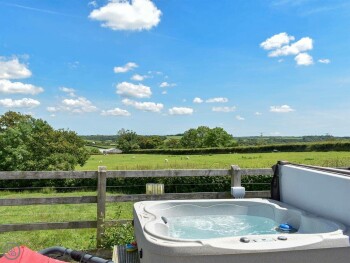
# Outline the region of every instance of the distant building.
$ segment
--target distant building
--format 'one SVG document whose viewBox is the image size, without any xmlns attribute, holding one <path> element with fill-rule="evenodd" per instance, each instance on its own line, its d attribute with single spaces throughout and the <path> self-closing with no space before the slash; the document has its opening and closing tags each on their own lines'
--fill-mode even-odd
<svg viewBox="0 0 350 263">
<path fill-rule="evenodd" d="M 99 149 L 99 151 L 103 154 L 120 154 L 123 152 L 119 149 L 115 148 L 112 148 L 108 149 Z"/>
</svg>

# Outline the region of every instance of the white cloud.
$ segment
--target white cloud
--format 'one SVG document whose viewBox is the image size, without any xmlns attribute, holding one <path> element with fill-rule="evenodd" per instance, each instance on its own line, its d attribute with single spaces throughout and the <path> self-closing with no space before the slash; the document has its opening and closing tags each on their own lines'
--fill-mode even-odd
<svg viewBox="0 0 350 263">
<path fill-rule="evenodd" d="M 189 115 L 193 114 L 193 110 L 192 108 L 182 107 L 174 107 L 170 109 L 169 110 L 169 114 L 172 115 Z"/>
<path fill-rule="evenodd" d="M 236 119 L 240 121 L 244 121 L 246 119 L 244 118 L 239 115 L 238 116 L 237 114 Z"/>
<path fill-rule="evenodd" d="M 93 0 L 94 1 L 90 1 L 88 4 L 88 6 L 93 6 L 91 7 L 96 8 L 98 6 L 97 1 Z"/>
<path fill-rule="evenodd" d="M 142 81 L 147 78 L 149 78 L 149 76 L 148 75 L 144 75 L 134 74 L 131 78 L 132 80 L 137 81 Z"/>
<path fill-rule="evenodd" d="M 56 112 L 60 110 L 55 107 L 50 107 L 52 106 L 48 107 L 47 108 L 46 107 L 47 111 L 52 112 Z"/>
<path fill-rule="evenodd" d="M 164 95 L 167 94 L 167 91 L 162 91 L 161 95 L 162 94 Z"/>
<path fill-rule="evenodd" d="M 30 70 L 28 69 L 27 65 L 19 62 L 18 58 L 13 58 L 9 60 L 5 60 L 7 59 L 3 57 L 0 57 L 0 79 L 21 79 L 30 77 L 32 74 Z"/>
<path fill-rule="evenodd" d="M 91 112 L 97 111 L 97 107 L 92 104 L 92 102 L 87 99 L 83 97 L 79 97 L 76 99 L 66 99 L 62 100 L 62 106 L 60 107 L 59 108 L 60 111 L 68 111 L 76 113 L 80 113 Z"/>
<path fill-rule="evenodd" d="M 193 103 L 199 103 L 197 104 L 202 103 L 203 103 L 203 99 L 202 99 L 198 97 L 197 97 L 193 99 Z"/>
<path fill-rule="evenodd" d="M 298 41 L 290 45 L 286 45 L 281 47 L 274 50 L 269 53 L 269 57 L 276 57 L 283 56 L 296 55 L 302 52 L 303 52 L 314 49 L 313 48 L 313 41 L 312 39 L 308 37 L 303 37 L 305 38 L 302 38 Z"/>
<path fill-rule="evenodd" d="M 177 85 L 174 83 L 162 82 L 160 85 L 161 88 L 174 87 Z"/>
<path fill-rule="evenodd" d="M 259 45 L 263 48 L 263 49 L 268 50 L 279 48 L 283 45 L 289 44 L 290 41 L 294 41 L 295 39 L 295 37 L 293 36 L 289 36 L 287 33 L 283 32 L 275 35 L 267 39 Z"/>
<path fill-rule="evenodd" d="M 161 12 L 154 4 L 151 0 L 132 0 L 128 1 L 122 0 L 111 0 L 108 4 L 98 9 L 93 10 L 88 17 L 94 20 L 102 21 L 102 27 L 107 27 L 113 30 L 149 30 L 153 27 L 157 26 L 160 21 Z"/>
<path fill-rule="evenodd" d="M 331 62 L 330 59 L 319 59 L 318 61 L 319 63 L 328 64 Z"/>
<path fill-rule="evenodd" d="M 266 50 L 271 50 L 268 55 L 270 57 L 291 56 L 295 56 L 295 60 L 297 63 L 297 65 L 305 65 L 305 66 L 313 64 L 313 58 L 305 52 L 313 49 L 313 39 L 309 37 L 304 37 L 299 40 L 295 42 L 290 44 L 290 41 L 294 41 L 296 39 L 292 36 L 290 36 L 286 33 L 281 33 L 276 35 L 275 35 L 260 44 L 261 47 Z M 279 59 L 278 62 L 283 62 L 283 60 Z"/>
<path fill-rule="evenodd" d="M 68 65 L 69 68 L 72 69 L 77 69 L 79 66 L 80 62 L 78 61 L 72 61 L 74 62 L 69 62 Z"/>
<path fill-rule="evenodd" d="M 128 97 L 143 98 L 149 98 L 152 94 L 150 87 L 140 84 L 135 84 L 127 82 L 123 82 L 116 85 L 116 89 L 117 89 L 116 93 L 122 96 Z"/>
<path fill-rule="evenodd" d="M 287 113 L 295 111 L 296 110 L 292 109 L 289 105 L 283 105 L 281 106 L 270 106 L 270 112 L 281 113 Z"/>
<path fill-rule="evenodd" d="M 114 67 L 114 72 L 118 74 L 119 73 L 125 73 L 138 67 L 139 66 L 135 63 L 133 62 L 129 62 L 124 65 L 125 66 L 120 66 Z"/>
<path fill-rule="evenodd" d="M 214 107 L 213 106 L 212 111 L 217 112 L 232 112 L 236 110 L 236 107 L 234 106 L 232 107 Z"/>
<path fill-rule="evenodd" d="M 0 106 L 6 107 L 9 108 L 32 108 L 36 107 L 40 105 L 40 102 L 36 100 L 29 98 L 25 98 L 17 100 L 7 99 L 1 99 L 0 102 Z"/>
<path fill-rule="evenodd" d="M 298 54 L 295 58 L 296 63 L 297 61 L 297 65 L 299 65 L 308 66 L 313 64 L 313 60 L 312 56 L 311 56 L 307 53 L 302 53 Z"/>
<path fill-rule="evenodd" d="M 257 116 L 259 116 L 263 114 L 259 112 L 258 112 L 253 113 Z"/>
<path fill-rule="evenodd" d="M 206 103 L 224 103 L 228 102 L 228 99 L 223 97 L 218 97 L 214 98 L 211 98 L 206 100 Z"/>
<path fill-rule="evenodd" d="M 69 96 L 73 97 L 77 96 L 75 94 L 75 90 L 71 88 L 63 87 L 58 88 L 63 92 L 68 94 Z"/>
<path fill-rule="evenodd" d="M 113 108 L 115 109 L 105 110 L 107 111 L 103 110 L 101 113 L 101 115 L 106 116 L 130 116 L 131 114 L 126 110 L 125 110 L 118 108 Z"/>
<path fill-rule="evenodd" d="M 123 99 L 122 102 L 124 105 L 131 106 L 139 110 L 151 112 L 159 112 L 163 109 L 164 105 L 160 103 L 148 102 L 138 102 L 133 100 L 127 99 Z"/>
<path fill-rule="evenodd" d="M 35 95 L 44 91 L 44 89 L 40 87 L 35 86 L 31 84 L 27 84 L 20 82 L 14 82 L 5 79 L 3 80 L 0 79 L 0 93 L 11 94 L 28 94 Z"/>
</svg>

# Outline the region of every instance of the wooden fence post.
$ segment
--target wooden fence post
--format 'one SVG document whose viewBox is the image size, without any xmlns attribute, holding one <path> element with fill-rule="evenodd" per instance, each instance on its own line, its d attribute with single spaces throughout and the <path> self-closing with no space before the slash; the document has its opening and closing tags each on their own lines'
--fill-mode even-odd
<svg viewBox="0 0 350 263">
<path fill-rule="evenodd" d="M 240 187 L 241 185 L 241 170 L 239 166 L 237 165 L 231 165 L 231 187 Z"/>
<path fill-rule="evenodd" d="M 105 229 L 105 225 L 104 227 L 105 222 L 106 206 L 106 181 L 107 167 L 105 166 L 99 166 L 98 169 L 98 174 L 97 195 L 97 228 L 96 243 L 98 248 L 101 247 L 102 243 L 102 239 Z"/>
</svg>

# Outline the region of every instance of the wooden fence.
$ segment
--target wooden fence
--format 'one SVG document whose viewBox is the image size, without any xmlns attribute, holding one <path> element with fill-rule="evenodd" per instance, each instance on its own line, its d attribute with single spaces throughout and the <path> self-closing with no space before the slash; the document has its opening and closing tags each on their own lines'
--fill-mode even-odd
<svg viewBox="0 0 350 263">
<path fill-rule="evenodd" d="M 97 228 L 97 247 L 101 247 L 101 240 L 105 228 L 117 222 L 125 221 L 127 220 L 109 221 L 105 220 L 107 202 L 134 202 L 148 200 L 190 199 L 208 199 L 231 198 L 230 192 L 206 192 L 184 193 L 165 193 L 161 195 L 137 194 L 130 195 L 106 196 L 107 182 L 107 178 L 123 178 L 146 177 L 188 177 L 211 176 L 231 176 L 231 186 L 241 186 L 241 176 L 272 175 L 272 169 L 240 169 L 237 165 L 232 165 L 230 169 L 207 169 L 185 170 L 124 170 L 108 171 L 105 166 L 99 166 L 97 171 L 22 171 L 0 172 L 0 180 L 17 180 L 40 179 L 97 179 L 97 196 L 65 197 L 25 198 L 12 198 L 0 199 L 0 206 L 15 206 L 38 205 L 73 204 L 80 204 L 97 203 L 97 221 L 84 221 L 27 223 L 25 224 L 4 224 L 0 225 L 0 232 L 45 230 L 62 229 L 72 229 L 93 228 Z M 270 191 L 248 191 L 245 197 L 250 198 L 260 197 L 265 198 L 270 197 Z"/>
</svg>

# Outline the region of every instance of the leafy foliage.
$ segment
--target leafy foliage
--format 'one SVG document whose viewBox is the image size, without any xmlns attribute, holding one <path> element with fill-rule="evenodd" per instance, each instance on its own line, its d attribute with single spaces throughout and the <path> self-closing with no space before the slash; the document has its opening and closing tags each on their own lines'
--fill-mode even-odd
<svg viewBox="0 0 350 263">
<path fill-rule="evenodd" d="M 116 143 L 118 148 L 124 152 L 127 153 L 133 150 L 138 149 L 140 148 L 138 144 L 138 136 L 135 131 L 122 129 L 118 131 Z"/>
<path fill-rule="evenodd" d="M 185 148 L 198 148 L 221 147 L 229 147 L 235 145 L 235 141 L 233 140 L 233 136 L 229 134 L 222 128 L 218 127 L 211 129 L 205 126 L 201 126 L 196 129 L 190 129 L 186 131 L 180 141 L 181 145 Z"/>
<path fill-rule="evenodd" d="M 133 242 L 135 239 L 134 233 L 134 229 L 131 223 L 127 222 L 128 223 L 117 223 L 110 227 L 106 228 L 102 239 L 102 247 L 105 248 L 113 248 L 115 244 L 116 245 L 124 245 Z M 120 219 L 122 211 L 122 206 L 118 205 L 114 218 L 115 219 Z"/>
<path fill-rule="evenodd" d="M 0 117 L 0 123 L 1 127 L 0 134 L 0 170 L 6 171 L 21 170 L 35 171 L 40 170 L 73 170 L 76 165 L 84 165 L 89 157 L 88 151 L 84 147 L 84 141 L 78 137 L 76 133 L 72 131 L 67 131 L 62 129 L 58 130 L 53 129 L 46 121 L 34 118 L 29 115 L 24 115 L 14 112 L 8 112 Z"/>
</svg>

